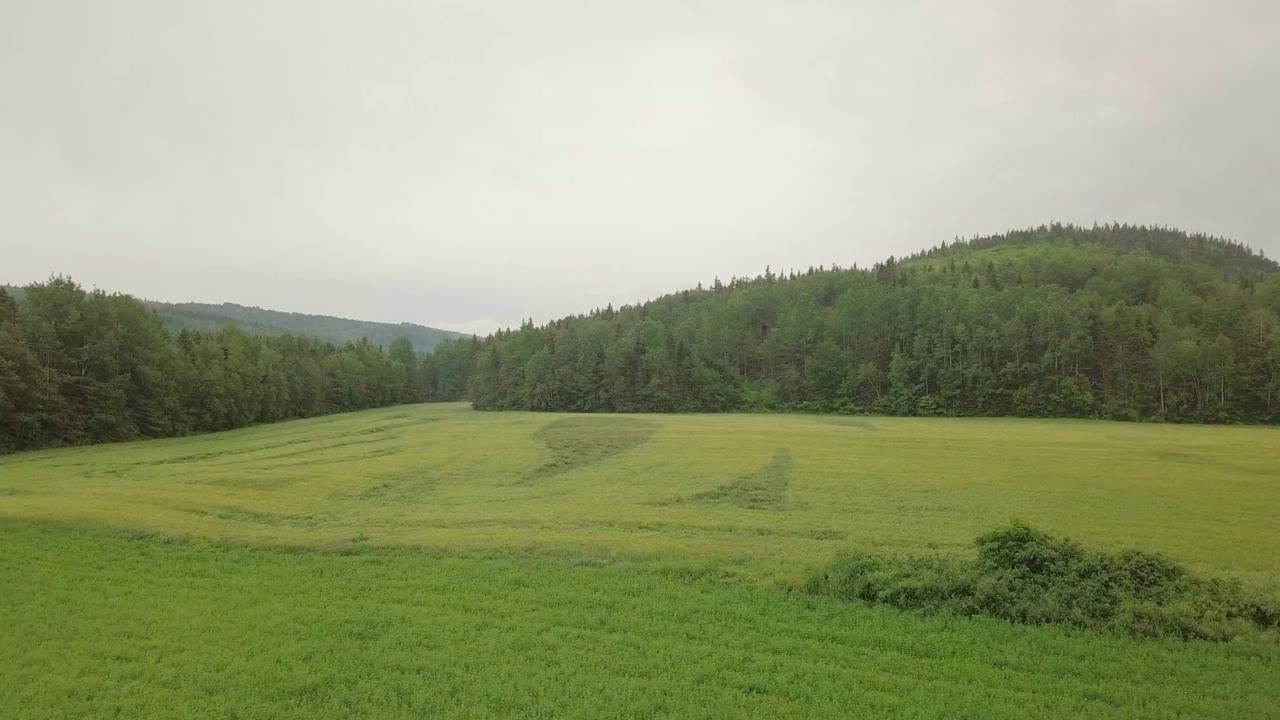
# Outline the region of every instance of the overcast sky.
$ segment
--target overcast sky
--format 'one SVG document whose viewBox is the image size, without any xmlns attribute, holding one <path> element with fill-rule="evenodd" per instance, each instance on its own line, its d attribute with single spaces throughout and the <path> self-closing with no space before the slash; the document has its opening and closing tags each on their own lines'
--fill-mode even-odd
<svg viewBox="0 0 1280 720">
<path fill-rule="evenodd" d="M 84 284 L 165 301 L 235 302 L 278 309 L 480 331 L 640 300 L 722 277 L 819 264 L 866 264 L 952 239 L 1054 221 L 1163 224 L 1235 238 L 1280 257 L 1280 3 L 1272 1 L 873 2 L 728 0 L 711 2 L 382 1 L 0 0 L 0 282 L 23 284 L 63 272 Z"/>
</svg>

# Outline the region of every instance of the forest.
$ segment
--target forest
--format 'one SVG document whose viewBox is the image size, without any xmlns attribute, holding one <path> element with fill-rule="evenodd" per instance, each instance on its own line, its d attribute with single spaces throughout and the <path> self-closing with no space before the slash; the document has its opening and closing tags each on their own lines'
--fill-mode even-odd
<svg viewBox="0 0 1280 720">
<path fill-rule="evenodd" d="M 385 323 L 271 310 L 228 303 L 215 304 L 193 303 L 169 303 L 139 298 L 139 302 L 156 312 L 162 325 L 173 334 L 185 329 L 191 331 L 216 332 L 230 325 L 253 335 L 272 335 L 289 334 L 310 336 L 338 345 L 365 340 L 387 347 L 401 337 L 408 338 L 417 352 L 429 352 L 442 342 L 471 337 L 465 334 L 411 323 Z M 26 291 L 21 287 L 0 285 L 21 304 Z"/>
<path fill-rule="evenodd" d="M 447 340 L 464 338 L 463 334 L 410 323 L 384 323 L 325 316 L 276 311 L 233 304 L 167 303 L 144 300 L 145 304 L 155 310 L 164 326 L 175 334 L 184 328 L 191 330 L 216 331 L 230 324 L 252 334 L 270 335 L 287 334 L 312 336 L 338 345 L 365 340 L 387 347 L 400 337 L 408 338 L 417 352 L 428 352 Z"/>
<path fill-rule="evenodd" d="M 594 412 L 797 412 L 940 416 L 1068 417 L 1218 423 L 1280 423 L 1280 266 L 1238 243 L 1169 229 L 1122 225 L 1087 228 L 1052 225 L 954 243 L 865 268 L 815 268 L 719 281 L 650 301 L 495 333 L 487 339 L 448 339 L 423 356 L 405 336 L 383 346 L 366 338 L 337 344 L 302 333 L 252 334 L 229 324 L 218 329 L 168 328 L 154 309 L 127 295 L 87 291 L 65 277 L 34 284 L 14 295 L 0 288 L 0 451 L 181 435 L 409 402 L 471 400 L 477 409 Z"/>
<path fill-rule="evenodd" d="M 719 281 L 644 303 L 498 332 L 480 347 L 467 388 L 476 409 L 600 412 L 680 412 L 773 411 L 959 416 L 1083 417 L 1190 422 L 1280 423 L 1280 274 L 1276 263 L 1235 242 L 1162 228 L 1112 224 L 1088 228 L 1057 224 L 949 244 L 866 268 L 818 268 Z M 438 383 L 462 387 L 456 361 L 435 371 Z"/>
<path fill-rule="evenodd" d="M 422 363 L 407 337 L 398 339 L 385 349 L 364 339 L 339 346 L 309 336 L 281 333 L 268 336 L 252 335 L 230 325 L 215 331 L 181 330 L 175 334 L 166 330 L 155 312 L 130 296 L 85 290 L 67 278 L 56 278 L 24 288 L 22 302 L 0 288 L 0 452 L 56 446 L 173 436 L 423 400 Z"/>
</svg>

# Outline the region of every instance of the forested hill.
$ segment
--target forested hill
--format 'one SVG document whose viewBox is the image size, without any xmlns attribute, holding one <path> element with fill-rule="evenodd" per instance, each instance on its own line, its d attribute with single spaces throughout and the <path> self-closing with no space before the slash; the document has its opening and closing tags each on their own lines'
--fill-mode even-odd
<svg viewBox="0 0 1280 720">
<path fill-rule="evenodd" d="M 871 268 L 819 268 L 715 283 L 645 303 L 498 333 L 483 345 L 458 345 L 478 353 L 473 363 L 453 362 L 455 368 L 475 367 L 468 387 L 476 408 L 632 412 L 771 410 L 886 413 L 902 415 L 999 415 L 1095 417 L 1215 422 L 1280 422 L 1280 268 L 1236 242 L 1164 229 L 1120 225 L 1089 228 L 1055 225 L 941 246 L 905 259 L 890 259 Z"/>
<path fill-rule="evenodd" d="M 341 344 L 289 332 L 253 334 L 219 321 L 211 331 L 184 327 L 177 332 L 167 332 L 154 310 L 128 295 L 87 292 L 68 279 L 56 278 L 27 286 L 15 295 L 0 287 L 0 452 L 55 446 L 172 436 L 423 400 L 436 367 L 449 368 L 449 351 L 423 360 L 405 336 L 387 343 L 387 347 L 362 339 Z M 473 357 L 478 340 L 442 343 L 440 349 L 458 345 L 452 356 Z M 451 393 L 448 383 L 432 383 L 431 387 Z"/>
<path fill-rule="evenodd" d="M 1056 225 L 1051 227 L 1014 231 L 1001 235 L 976 238 L 953 245 L 944 244 L 918 254 L 913 259 L 952 255 L 1001 247 L 1042 244 L 1046 242 L 1067 246 L 1100 245 L 1113 251 L 1146 253 L 1156 258 L 1176 263 L 1191 262 L 1207 265 L 1221 272 L 1229 279 L 1247 282 L 1280 270 L 1280 263 L 1252 251 L 1249 247 L 1233 241 L 1197 234 L 1193 235 L 1170 229 L 1137 227 L 1122 225 L 1104 226 L 1087 229 Z"/>
<path fill-rule="evenodd" d="M 399 338 L 408 338 L 417 352 L 429 352 L 443 341 L 468 337 L 464 334 L 410 323 L 397 324 L 355 320 L 328 316 L 277 311 L 235 304 L 169 303 L 141 299 L 143 304 L 155 311 L 164 327 L 175 335 L 183 329 L 204 332 L 215 332 L 229 325 L 255 335 L 277 335 L 284 334 L 307 335 L 339 346 L 366 340 L 387 348 Z M 21 288 L 4 286 L 6 290 L 19 301 L 25 295 Z"/>
<path fill-rule="evenodd" d="M 465 337 L 459 333 L 408 323 L 395 324 L 353 320 L 335 317 L 276 311 L 227 303 L 219 305 L 192 303 L 173 304 L 151 301 L 143 301 L 155 310 L 166 328 L 175 333 L 184 328 L 205 331 L 214 331 L 226 325 L 232 325 L 248 332 L 269 335 L 284 333 L 308 335 L 339 345 L 364 339 L 388 348 L 399 337 L 407 337 L 418 352 L 428 352 L 444 340 Z"/>
</svg>

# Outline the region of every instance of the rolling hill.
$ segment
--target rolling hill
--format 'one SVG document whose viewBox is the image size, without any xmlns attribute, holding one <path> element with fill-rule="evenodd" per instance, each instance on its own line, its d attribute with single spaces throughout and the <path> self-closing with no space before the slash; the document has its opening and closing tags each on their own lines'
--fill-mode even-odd
<svg viewBox="0 0 1280 720">
<path fill-rule="evenodd" d="M 365 339 L 387 348 L 398 337 L 407 337 L 418 352 L 429 352 L 445 340 L 469 337 L 461 333 L 433 328 L 411 323 L 385 323 L 271 310 L 234 304 L 168 303 L 153 301 L 143 302 L 156 311 L 165 327 L 174 332 L 184 327 L 201 331 L 216 330 L 227 325 L 232 325 L 252 333 L 267 335 L 285 333 L 309 335 L 340 345 Z"/>
<path fill-rule="evenodd" d="M 366 339 L 385 348 L 400 337 L 407 337 L 419 353 L 429 352 L 446 340 L 470 337 L 466 334 L 409 323 L 385 323 L 271 310 L 234 304 L 172 303 L 141 299 L 143 304 L 155 311 L 166 328 L 175 334 L 184 328 L 205 332 L 213 332 L 230 325 L 253 334 L 274 335 L 286 333 L 312 336 L 339 346 Z M 25 293 L 21 287 L 3 286 L 7 291 L 20 301 Z"/>
<path fill-rule="evenodd" d="M 1089 228 L 1056 224 L 948 244 L 865 268 L 811 268 L 715 282 L 638 305 L 609 308 L 495 335 L 479 352 L 468 386 L 477 409 L 616 412 L 793 411 L 903 415 L 1069 417 L 1208 422 L 1280 422 L 1280 266 L 1240 243 L 1163 228 L 1111 224 Z"/>
</svg>

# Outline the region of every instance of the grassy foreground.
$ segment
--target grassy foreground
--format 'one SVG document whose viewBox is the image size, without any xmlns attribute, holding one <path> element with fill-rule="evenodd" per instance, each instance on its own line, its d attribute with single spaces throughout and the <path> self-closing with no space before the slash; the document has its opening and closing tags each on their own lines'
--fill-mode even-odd
<svg viewBox="0 0 1280 720">
<path fill-rule="evenodd" d="M 587 566 L 537 557 L 481 559 L 409 552 L 323 553 L 256 549 L 198 542 L 166 543 L 9 522 L 2 525 L 6 551 L 0 564 L 5 612 L 0 618 L 0 685 L 7 696 L 2 714 L 11 717 L 183 717 L 238 718 L 461 717 L 952 717 L 995 718 L 1059 717 L 1275 717 L 1280 650 L 1273 644 L 1146 643 L 1008 625 L 992 620 L 947 620 L 796 596 L 707 579 L 676 578 L 626 563 Z"/>
<path fill-rule="evenodd" d="M 505 717 L 859 717 L 1275 717 L 1280 711 L 1280 643 L 1270 636 L 1223 644 L 1133 640 L 977 619 L 935 618 L 782 592 L 843 550 L 967 552 L 973 536 L 1014 517 L 1097 545 L 1157 550 L 1204 572 L 1236 577 L 1256 588 L 1275 588 L 1280 577 L 1280 432 L 1273 428 L 1186 427 L 1077 422 L 728 416 L 621 417 L 475 413 L 461 406 L 413 406 L 194 437 L 0 457 L 0 683 L 5 717 Z"/>
</svg>

